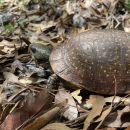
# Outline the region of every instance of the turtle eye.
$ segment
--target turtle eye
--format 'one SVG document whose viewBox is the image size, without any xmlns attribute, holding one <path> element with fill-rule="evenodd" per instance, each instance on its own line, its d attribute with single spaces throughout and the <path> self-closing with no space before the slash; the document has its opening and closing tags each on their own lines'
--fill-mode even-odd
<svg viewBox="0 0 130 130">
<path fill-rule="evenodd" d="M 32 45 L 31 50 L 33 53 L 36 53 L 36 47 L 33 47 Z"/>
</svg>

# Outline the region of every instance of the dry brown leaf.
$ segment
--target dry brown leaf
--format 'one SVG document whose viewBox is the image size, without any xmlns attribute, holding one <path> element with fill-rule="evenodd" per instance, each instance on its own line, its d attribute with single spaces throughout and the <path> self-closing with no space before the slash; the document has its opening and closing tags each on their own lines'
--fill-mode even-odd
<svg viewBox="0 0 130 130">
<path fill-rule="evenodd" d="M 105 102 L 112 103 L 119 103 L 120 102 L 122 98 L 118 96 L 110 96 L 112 97 L 107 97 L 105 98 Z"/>
<path fill-rule="evenodd" d="M 88 8 L 89 8 L 94 1 L 95 0 L 84 0 L 84 1 L 80 3 L 82 7 L 87 9 Z"/>
<path fill-rule="evenodd" d="M 101 121 L 95 129 L 96 130 L 100 129 L 99 128 L 103 123 L 106 118 L 110 113 L 112 109 L 112 105 L 106 110 L 105 110 L 99 118 L 101 119 Z"/>
<path fill-rule="evenodd" d="M 59 114 L 60 108 L 58 107 L 56 107 L 54 108 L 42 115 L 38 117 L 32 122 L 28 125 L 23 128 L 23 130 L 38 130 L 44 126 L 48 123 L 53 119 L 55 118 L 53 117 L 55 117 Z M 20 130 L 19 128 L 18 130 Z"/>
<path fill-rule="evenodd" d="M 39 32 L 43 31 L 47 30 L 47 29 L 52 27 L 56 25 L 57 24 L 53 21 L 49 21 L 49 22 L 42 23 L 38 24 L 37 22 L 37 24 L 31 23 L 29 24 L 29 28 L 34 31 L 37 30 L 37 32 L 41 33 Z"/>
<path fill-rule="evenodd" d="M 64 117 L 70 120 L 76 119 L 78 115 L 78 112 L 76 104 L 72 96 L 70 95 L 72 94 L 67 93 L 63 88 L 62 90 L 58 90 L 60 91 L 56 94 L 55 99 L 55 103 L 58 104 L 66 100 L 68 100 L 68 102 L 66 106 L 65 107 L 66 110 L 65 111 L 63 114 Z"/>
<path fill-rule="evenodd" d="M 1 103 L 0 106 L 0 117 L 1 117 L 3 110 Z"/>
<path fill-rule="evenodd" d="M 26 110 L 22 108 L 23 109 L 16 110 L 18 111 L 13 112 L 10 114 L 8 116 L 5 120 L 4 123 L 3 122 L 0 128 L 3 130 L 14 130 L 19 126 L 26 120 L 30 117 L 30 115 Z"/>
<path fill-rule="evenodd" d="M 34 97 L 35 96 L 30 95 L 27 99 L 25 103 L 26 110 L 27 108 L 28 110 L 29 111 L 30 111 L 34 114 L 41 110 L 41 109 L 45 111 L 52 106 L 53 97 L 52 96 L 47 89 L 43 89 L 38 95 Z"/>
<path fill-rule="evenodd" d="M 7 54 L 10 54 L 14 52 L 16 48 L 18 48 L 16 49 L 20 48 L 20 43 L 17 41 L 13 40 L 11 41 L 3 40 L 0 42 L 0 46 L 1 50 L 2 51 Z"/>
<path fill-rule="evenodd" d="M 124 31 L 130 33 L 130 14 L 125 14 L 123 17 L 123 25 Z"/>
<path fill-rule="evenodd" d="M 60 123 L 51 123 L 53 124 L 49 124 L 44 127 L 45 128 L 39 129 L 42 130 L 73 130 L 65 125 L 66 124 Z"/>
<path fill-rule="evenodd" d="M 103 111 L 100 117 L 95 120 L 95 122 L 99 122 L 105 119 L 111 111 L 112 110 L 112 106 L 109 107 L 109 108 Z"/>
<path fill-rule="evenodd" d="M 78 1 L 77 3 L 75 2 L 67 1 L 65 7 L 65 9 L 69 15 L 74 14 L 77 8 L 75 7 L 78 6 Z"/>
<path fill-rule="evenodd" d="M 18 77 L 13 74 L 14 73 L 8 72 L 3 72 L 4 78 L 5 78 L 7 82 L 11 82 L 18 83 L 19 82 Z"/>
<path fill-rule="evenodd" d="M 0 128 L 3 130 L 13 130 L 20 126 L 21 125 L 28 119 L 39 112 L 40 110 L 45 111 L 49 109 L 52 104 L 52 101 L 53 99 L 48 92 L 47 89 L 45 89 L 38 94 L 40 95 L 35 96 L 35 97 L 30 94 L 27 99 L 23 106 L 23 107 L 20 108 L 15 110 L 10 114 L 7 117 L 2 124 Z"/>
<path fill-rule="evenodd" d="M 110 96 L 112 97 L 107 97 L 105 98 L 105 102 L 112 103 L 117 103 L 122 102 L 126 105 L 130 104 L 130 98 L 128 97 L 129 98 L 117 96 Z"/>
<path fill-rule="evenodd" d="M 11 98 L 10 96 L 6 102 L 10 103 L 8 104 L 7 104 L 5 108 L 4 108 L 0 118 L 1 122 L 3 122 L 5 118 L 6 118 L 9 113 L 11 113 L 11 111 L 15 111 L 14 110 L 18 104 L 19 104 L 22 102 L 21 98 L 22 96 L 20 94 L 28 92 L 26 91 L 30 89 L 26 88 L 24 89 L 23 89 L 20 91 L 19 91 L 11 96 Z"/>
<path fill-rule="evenodd" d="M 70 94 L 74 97 L 73 98 L 77 100 L 77 102 L 81 104 L 82 100 L 82 98 L 83 97 L 79 96 L 81 89 L 77 89 L 79 90 L 76 90 Z"/>
<path fill-rule="evenodd" d="M 2 123 L 4 120 L 10 112 L 11 110 L 14 106 L 14 104 L 8 104 L 4 109 L 2 113 L 0 119 Z"/>
<path fill-rule="evenodd" d="M 105 127 L 107 128 L 101 128 L 97 130 L 118 130 L 115 128 L 111 128 Z"/>
<path fill-rule="evenodd" d="M 27 85 L 33 83 L 35 83 L 33 82 L 37 79 L 33 80 L 35 79 L 28 77 L 22 77 L 20 78 L 19 79 L 19 83 L 21 83 L 25 85 Z"/>
<path fill-rule="evenodd" d="M 129 126 L 124 130 L 130 130 L 130 126 Z"/>
<path fill-rule="evenodd" d="M 103 123 L 104 126 L 111 127 L 118 127 L 116 128 L 128 127 L 130 124 L 130 119 L 129 121 L 130 114 L 130 110 L 129 106 L 126 106 L 125 108 L 121 110 L 117 110 L 117 111 L 110 114 Z"/>
<path fill-rule="evenodd" d="M 84 125 L 83 130 L 87 130 L 91 123 L 93 122 L 94 118 L 100 115 L 102 111 L 103 107 L 105 104 L 105 102 L 104 97 L 96 95 L 91 95 L 90 98 L 91 102 L 93 106 L 92 110 L 90 111 L 85 121 L 84 120 Z"/>
</svg>

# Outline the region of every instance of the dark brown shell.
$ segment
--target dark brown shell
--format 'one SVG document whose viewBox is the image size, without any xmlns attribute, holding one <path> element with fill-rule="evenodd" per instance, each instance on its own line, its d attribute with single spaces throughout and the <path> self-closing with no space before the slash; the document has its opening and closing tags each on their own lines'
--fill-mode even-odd
<svg viewBox="0 0 130 130">
<path fill-rule="evenodd" d="M 130 34 L 126 33 L 122 31 L 114 30 L 93 30 L 95 31 L 90 31 L 78 34 L 70 39 L 67 44 L 63 44 L 62 46 L 58 48 L 53 50 L 50 57 L 50 63 L 54 72 L 59 76 L 67 81 L 68 81 L 76 85 L 91 91 L 101 94 L 114 94 L 115 92 L 118 94 L 122 94 L 127 93 L 130 89 Z"/>
</svg>

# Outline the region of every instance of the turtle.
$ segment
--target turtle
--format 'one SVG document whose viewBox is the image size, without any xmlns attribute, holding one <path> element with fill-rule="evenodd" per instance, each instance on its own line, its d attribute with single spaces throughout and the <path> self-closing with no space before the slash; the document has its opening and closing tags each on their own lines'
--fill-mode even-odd
<svg viewBox="0 0 130 130">
<path fill-rule="evenodd" d="M 86 89 L 86 90 L 100 94 L 112 95 L 113 94 L 124 94 L 129 93 L 130 89 L 130 34 L 120 30 L 106 29 L 94 29 L 96 30 L 87 31 L 71 36 L 66 42 L 55 48 L 51 49 L 44 45 L 32 44 L 30 47 L 31 52 L 35 55 L 37 54 L 41 56 L 36 58 L 45 62 L 49 62 L 53 72 L 61 78 L 70 83 L 73 84 L 79 88 Z"/>
</svg>

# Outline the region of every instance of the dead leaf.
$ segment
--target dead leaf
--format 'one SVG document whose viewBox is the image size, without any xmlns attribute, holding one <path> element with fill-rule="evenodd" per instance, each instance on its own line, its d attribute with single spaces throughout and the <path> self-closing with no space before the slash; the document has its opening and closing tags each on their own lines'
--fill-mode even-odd
<svg viewBox="0 0 130 130">
<path fill-rule="evenodd" d="M 130 126 L 129 126 L 124 130 L 130 130 Z"/>
<path fill-rule="evenodd" d="M 99 130 L 118 130 L 115 128 L 110 128 L 107 127 L 98 129 Z"/>
<path fill-rule="evenodd" d="M 5 120 L 4 123 L 3 122 L 0 128 L 3 130 L 14 130 L 19 126 L 26 120 L 30 117 L 30 114 L 24 109 L 22 108 L 18 110 L 14 112 L 13 112 L 10 114 L 8 116 Z"/>
<path fill-rule="evenodd" d="M 56 25 L 57 24 L 53 21 L 48 21 L 50 22 L 45 22 L 40 24 L 36 23 L 38 24 L 31 23 L 29 24 L 29 28 L 32 30 L 37 30 L 37 32 L 39 32 L 44 31 Z"/>
<path fill-rule="evenodd" d="M 18 84 L 19 80 L 18 82 L 18 77 L 13 74 L 14 73 L 8 72 L 3 72 L 4 78 L 5 78 L 7 82 L 12 82 L 16 83 L 17 82 Z"/>
<path fill-rule="evenodd" d="M 63 114 L 64 117 L 70 120 L 76 119 L 78 115 L 78 111 L 76 105 L 76 104 L 72 96 L 63 89 L 62 90 L 58 90 L 60 91 L 56 94 L 55 99 L 55 103 L 58 104 L 66 100 L 67 98 L 68 102 L 67 105 L 65 107 L 66 110 L 65 111 Z"/>
<path fill-rule="evenodd" d="M 102 111 L 103 107 L 105 104 L 105 102 L 104 97 L 96 95 L 91 95 L 90 98 L 91 101 L 93 106 L 92 110 L 90 111 L 85 121 L 84 120 L 84 125 L 83 130 L 87 130 L 91 123 L 93 122 L 94 118 L 100 115 Z"/>
<path fill-rule="evenodd" d="M 55 117 L 59 114 L 60 108 L 58 107 L 56 107 L 54 108 L 42 115 L 38 117 L 32 122 L 28 125 L 23 128 L 23 130 L 38 130 L 48 123 L 53 119 L 55 118 L 53 117 Z M 19 128 L 18 130 L 20 130 Z"/>
<path fill-rule="evenodd" d="M 101 121 L 97 126 L 95 129 L 96 130 L 98 130 L 103 123 L 104 121 L 110 113 L 112 109 L 112 105 L 110 105 L 110 106 L 107 110 L 103 111 L 101 116 L 99 118 Z"/>
<path fill-rule="evenodd" d="M 130 98 L 128 96 L 126 99 L 126 97 L 112 96 L 111 97 L 107 97 L 105 98 L 105 102 L 112 103 L 117 103 L 122 102 L 126 105 L 129 105 L 130 103 Z"/>
<path fill-rule="evenodd" d="M 76 6 L 78 6 L 78 3 L 69 1 L 67 1 L 65 7 L 66 10 L 69 15 L 74 14 L 76 9 Z"/>
<path fill-rule="evenodd" d="M 42 130 L 73 130 L 65 125 L 66 124 L 60 123 L 51 123 L 53 124 L 49 124 L 44 127 L 45 128 L 39 129 Z"/>
<path fill-rule="evenodd" d="M 104 126 L 111 127 L 118 127 L 116 128 L 128 127 L 130 124 L 130 119 L 129 121 L 130 114 L 130 110 L 129 106 L 126 106 L 125 108 L 121 110 L 117 110 L 117 111 L 110 114 L 103 123 Z"/>
<path fill-rule="evenodd" d="M 35 97 L 30 94 L 27 99 L 23 106 L 20 108 L 15 110 L 10 114 L 9 114 L 2 124 L 1 127 L 2 130 L 13 130 L 20 126 L 21 125 L 28 119 L 39 112 L 40 110 L 45 111 L 49 109 L 52 104 L 52 101 L 53 99 L 48 92 L 47 89 L 45 89 L 38 94 L 40 95 L 35 96 Z"/>
<path fill-rule="evenodd" d="M 82 7 L 87 9 L 88 8 L 89 8 L 94 1 L 95 0 L 83 0 L 85 1 L 81 2 L 81 5 Z"/>
<path fill-rule="evenodd" d="M 77 89 L 79 90 L 76 90 L 70 94 L 74 97 L 73 98 L 77 100 L 79 104 L 80 103 L 81 105 L 82 101 L 82 97 L 80 96 L 79 96 L 81 89 Z"/>
</svg>

